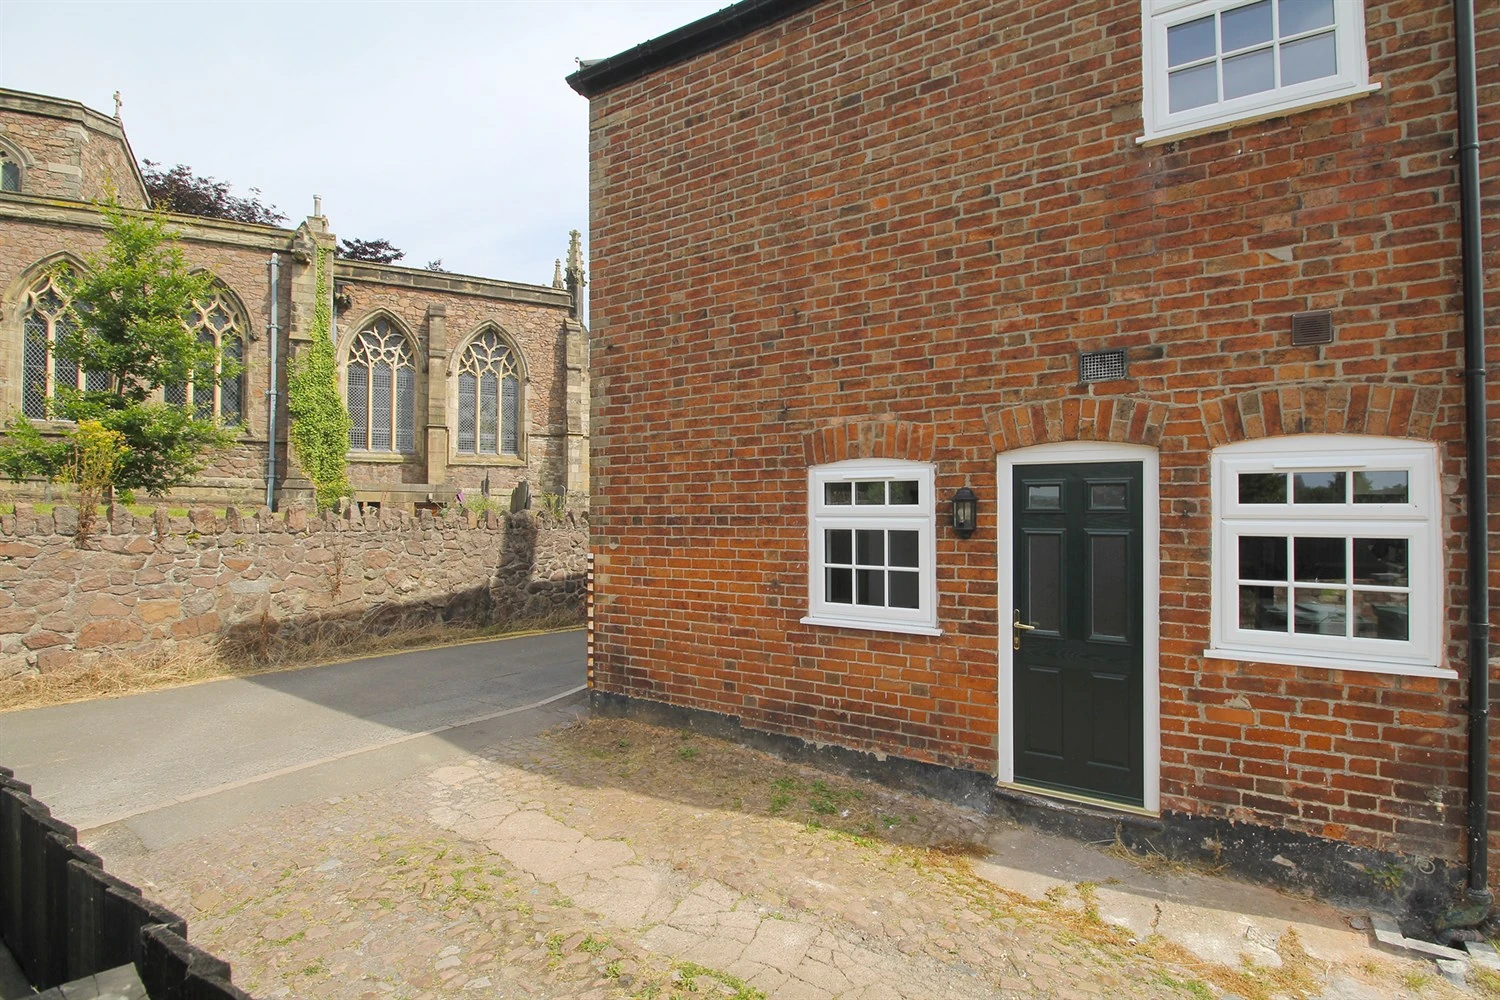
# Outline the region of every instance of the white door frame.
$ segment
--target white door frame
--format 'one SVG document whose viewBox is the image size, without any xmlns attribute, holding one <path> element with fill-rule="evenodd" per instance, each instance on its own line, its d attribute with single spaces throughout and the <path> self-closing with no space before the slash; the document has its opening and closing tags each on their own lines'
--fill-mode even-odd
<svg viewBox="0 0 1500 1000">
<path fill-rule="evenodd" d="M 1015 716 L 1013 648 L 1010 623 L 1014 606 L 1013 537 L 1014 467 L 1020 465 L 1070 464 L 1106 462 L 1141 462 L 1143 487 L 1142 531 L 1143 665 L 1143 802 L 1145 810 L 1155 813 L 1160 811 L 1160 699 L 1159 682 L 1160 588 L 1160 479 L 1158 451 L 1150 446 L 1098 442 L 1064 442 L 1016 449 L 999 454 L 997 461 L 997 567 L 999 643 L 999 689 L 998 782 L 1015 785 Z M 1057 794 L 1044 789 L 1034 789 L 1039 795 Z"/>
</svg>

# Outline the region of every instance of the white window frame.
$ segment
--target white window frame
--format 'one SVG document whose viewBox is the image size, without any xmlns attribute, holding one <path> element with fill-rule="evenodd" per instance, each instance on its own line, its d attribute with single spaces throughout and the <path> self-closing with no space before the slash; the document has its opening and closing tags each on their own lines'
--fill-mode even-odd
<svg viewBox="0 0 1500 1000">
<path fill-rule="evenodd" d="M 808 615 L 800 620 L 805 624 L 927 635 L 941 635 L 937 620 L 934 467 L 927 463 L 897 460 L 855 459 L 810 468 L 808 480 Z M 827 602 L 826 598 L 825 529 L 915 530 L 918 534 L 919 608 L 911 609 Z M 831 505 L 826 502 L 826 485 L 834 482 L 917 481 L 919 502 L 914 505 Z"/>
<path fill-rule="evenodd" d="M 1368 80 L 1368 61 L 1363 0 L 1333 0 L 1335 27 L 1335 49 L 1339 73 L 1326 77 L 1171 114 L 1168 96 L 1167 71 L 1167 30 L 1171 26 L 1254 3 L 1258 0 L 1142 0 L 1142 57 L 1144 134 L 1136 140 L 1142 144 L 1162 142 L 1226 128 L 1232 124 L 1256 121 L 1349 100 L 1379 90 L 1380 84 Z"/>
<path fill-rule="evenodd" d="M 1395 439 L 1344 435 L 1303 435 L 1258 440 L 1218 448 L 1212 458 L 1213 545 L 1212 645 L 1203 655 L 1212 658 L 1421 676 L 1453 677 L 1455 672 L 1442 666 L 1442 516 L 1436 444 Z M 1259 631 L 1239 627 L 1238 538 L 1243 535 L 1353 537 L 1363 536 L 1398 537 L 1408 539 L 1408 637 L 1407 641 Z M 1339 471 L 1407 471 L 1409 502 L 1402 504 L 1255 504 L 1239 502 L 1237 476 L 1243 473 Z"/>
</svg>

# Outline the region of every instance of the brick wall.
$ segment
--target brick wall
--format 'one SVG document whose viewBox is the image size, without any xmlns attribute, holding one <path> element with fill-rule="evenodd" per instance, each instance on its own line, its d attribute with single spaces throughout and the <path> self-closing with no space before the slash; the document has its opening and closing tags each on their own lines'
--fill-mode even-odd
<svg viewBox="0 0 1500 1000">
<path fill-rule="evenodd" d="M 0 516 L 0 676 L 86 665 L 111 656 L 133 656 L 173 649 L 180 643 L 215 639 L 241 645 L 276 636 L 292 641 L 314 635 L 366 633 L 445 622 L 479 625 L 570 616 L 582 620 L 588 522 L 570 513 L 559 521 L 544 514 L 419 516 L 394 511 L 317 517 L 295 507 L 283 515 L 198 509 L 188 517 L 133 518 L 124 512 L 100 524 L 88 548 L 75 546 L 76 514 L 66 506 L 41 516 L 22 505 L 19 513 Z"/>
<path fill-rule="evenodd" d="M 996 530 L 996 454 L 1024 445 L 1088 438 L 1153 445 L 1161 458 L 1161 804 L 1165 810 L 1269 824 L 1388 850 L 1459 856 L 1464 776 L 1461 339 L 1451 11 L 1443 0 L 1367 3 L 1369 70 L 1382 89 L 1362 99 L 1143 149 L 1139 5 L 1110 2 L 936 2 L 884 5 L 829 0 L 737 42 L 593 98 L 591 113 L 597 678 L 601 689 L 739 715 L 749 726 L 994 773 L 998 739 Z M 1438 441 L 1444 494 L 1445 656 L 1452 680 L 1205 660 L 1209 639 L 1210 449 L 1237 439 L 1324 431 Z M 937 532 L 940 639 L 806 627 L 806 467 L 857 455 L 934 461 L 940 499 L 967 483 L 983 498 L 979 533 L 967 541 Z M 1480 15 L 1481 97 L 1487 142 L 1500 133 L 1500 11 Z M 1079 385 L 1077 351 L 1126 347 L 1128 380 Z M 1337 339 L 1325 347 L 1289 347 L 1291 314 L 1331 309 Z M 1493 269 L 1500 224 L 1493 198 L 1484 218 Z"/>
</svg>

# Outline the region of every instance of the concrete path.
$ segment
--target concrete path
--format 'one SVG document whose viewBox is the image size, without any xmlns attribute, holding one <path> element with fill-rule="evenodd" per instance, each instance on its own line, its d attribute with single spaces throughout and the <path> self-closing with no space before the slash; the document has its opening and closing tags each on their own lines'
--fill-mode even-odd
<svg viewBox="0 0 1500 1000">
<path fill-rule="evenodd" d="M 23 777 L 58 816 L 82 830 L 165 812 L 143 839 L 158 844 L 206 832 L 250 813 L 330 794 L 357 791 L 462 751 L 465 740 L 488 742 L 513 732 L 539 730 L 578 710 L 584 678 L 585 633 L 579 630 L 377 656 L 340 664 L 226 680 L 123 697 L 0 715 L 0 761 Z"/>
</svg>

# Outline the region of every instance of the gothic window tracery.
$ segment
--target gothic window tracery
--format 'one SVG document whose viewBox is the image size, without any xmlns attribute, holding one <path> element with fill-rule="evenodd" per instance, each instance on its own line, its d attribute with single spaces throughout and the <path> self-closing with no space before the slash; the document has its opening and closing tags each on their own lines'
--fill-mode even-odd
<svg viewBox="0 0 1500 1000">
<path fill-rule="evenodd" d="M 22 413 L 29 419 L 47 419 L 50 415 L 51 401 L 60 387 L 77 390 L 109 391 L 108 373 L 81 371 L 76 362 L 60 357 L 56 349 L 59 341 L 78 329 L 65 286 L 60 281 L 61 273 L 53 269 L 35 282 L 28 291 L 22 310 L 23 348 Z"/>
<path fill-rule="evenodd" d="M 21 169 L 20 164 L 14 155 L 4 148 L 0 148 L 0 191 L 20 193 L 21 189 Z"/>
<path fill-rule="evenodd" d="M 357 335 L 349 349 L 346 371 L 346 405 L 351 418 L 350 447 L 355 450 L 413 453 L 415 449 L 415 399 L 416 373 L 412 348 L 405 335 L 387 319 L 378 318 Z"/>
<path fill-rule="evenodd" d="M 520 442 L 520 378 L 515 354 L 494 329 L 487 329 L 472 341 L 461 357 L 458 369 L 457 450 L 460 454 L 518 455 Z"/>
<path fill-rule="evenodd" d="M 195 303 L 186 321 L 187 326 L 201 344 L 219 347 L 225 367 L 235 367 L 243 362 L 245 321 L 241 312 L 226 290 L 216 289 L 208 299 Z M 192 407 L 196 416 L 201 419 L 216 419 L 225 424 L 244 423 L 244 377 L 241 373 L 225 379 L 199 382 L 195 379 L 163 386 L 164 401 L 172 405 Z"/>
</svg>

